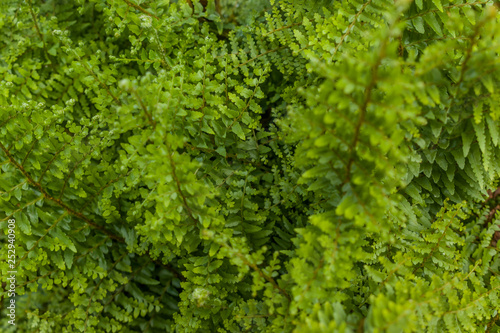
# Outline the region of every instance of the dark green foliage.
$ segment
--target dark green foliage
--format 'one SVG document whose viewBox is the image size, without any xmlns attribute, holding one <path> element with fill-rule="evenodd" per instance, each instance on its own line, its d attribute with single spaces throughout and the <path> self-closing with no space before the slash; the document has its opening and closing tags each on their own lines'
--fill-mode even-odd
<svg viewBox="0 0 500 333">
<path fill-rule="evenodd" d="M 500 171 L 500 18 L 495 1 L 418 0 L 318 1 L 170 1 L 114 0 L 44 1 L 3 1 L 0 13 L 0 199 L 2 229 L 7 235 L 7 219 L 17 219 L 17 326 L 10 326 L 5 318 L 7 299 L 3 299 L 1 332 L 498 332 L 500 303 L 498 190 Z M 6 237 L 2 234 L 2 281 L 8 275 Z"/>
</svg>

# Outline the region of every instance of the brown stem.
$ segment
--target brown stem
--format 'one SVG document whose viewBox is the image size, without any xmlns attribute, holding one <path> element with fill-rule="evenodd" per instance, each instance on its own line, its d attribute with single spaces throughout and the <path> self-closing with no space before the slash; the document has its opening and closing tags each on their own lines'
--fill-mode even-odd
<svg viewBox="0 0 500 333">
<path fill-rule="evenodd" d="M 35 25 L 35 28 L 39 37 L 42 42 L 44 53 L 49 63 L 53 70 L 55 70 L 52 61 L 50 60 L 46 45 L 44 39 L 43 35 L 40 30 L 38 24 L 35 13 L 33 11 L 32 5 L 32 1 L 30 0 L 28 0 L 28 6 L 30 14 L 31 15 Z"/>
<path fill-rule="evenodd" d="M 159 17 L 151 13 L 150 13 L 140 6 L 128 0 L 123 0 L 127 5 L 132 7 L 147 15 L 156 19 L 159 20 Z"/>
<path fill-rule="evenodd" d="M 88 224 L 92 227 L 101 231 L 107 235 L 111 238 L 119 241 L 124 242 L 123 238 L 112 233 L 102 226 L 98 225 L 82 214 L 72 209 L 59 199 L 57 199 L 48 194 L 45 189 L 28 174 L 24 168 L 14 158 L 6 147 L 0 142 L 0 149 L 3 150 L 7 157 L 14 166 L 23 174 L 30 184 L 39 190 L 42 194 L 44 198 L 55 203 L 61 207 L 65 210 L 70 214 L 82 220 Z"/>
</svg>

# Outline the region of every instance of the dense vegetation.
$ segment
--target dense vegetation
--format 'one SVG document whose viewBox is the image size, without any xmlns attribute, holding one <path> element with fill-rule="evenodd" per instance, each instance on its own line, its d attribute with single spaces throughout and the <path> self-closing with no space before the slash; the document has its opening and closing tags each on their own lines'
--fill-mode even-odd
<svg viewBox="0 0 500 333">
<path fill-rule="evenodd" d="M 499 332 L 500 319 L 499 192 L 500 166 L 500 7 L 496 1 L 452 0 L 365 0 L 331 1 L 285 0 L 156 1 L 136 0 L 7 0 L 0 2 L 0 196 L 2 253 L 0 260 L 4 290 L 7 273 L 7 220 L 16 219 L 17 318 L 15 327 L 7 323 L 6 295 L 2 300 L 1 332 Z"/>
</svg>

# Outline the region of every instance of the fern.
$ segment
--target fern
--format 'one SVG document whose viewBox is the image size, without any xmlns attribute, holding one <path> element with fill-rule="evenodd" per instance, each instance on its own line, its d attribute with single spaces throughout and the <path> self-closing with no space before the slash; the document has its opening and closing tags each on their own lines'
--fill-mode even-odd
<svg viewBox="0 0 500 333">
<path fill-rule="evenodd" d="M 299 0 L 247 1 L 145 1 L 83 0 L 67 2 L 29 0 L 0 3 L 0 202 L 3 249 L 0 265 L 4 282 L 8 274 L 8 220 L 16 220 L 16 326 L 3 319 L 1 332 L 469 332 L 498 330 L 499 258 L 498 181 L 500 177 L 499 23 L 498 6 L 495 1 L 305 1 Z M 9 298 L 4 296 L 2 314 L 7 319 Z"/>
</svg>

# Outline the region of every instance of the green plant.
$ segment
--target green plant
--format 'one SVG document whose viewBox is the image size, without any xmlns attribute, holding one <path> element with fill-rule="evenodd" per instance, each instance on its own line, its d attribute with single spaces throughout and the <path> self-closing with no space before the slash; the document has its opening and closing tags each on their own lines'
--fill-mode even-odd
<svg viewBox="0 0 500 333">
<path fill-rule="evenodd" d="M 495 1 L 432 0 L 303 1 L 157 1 L 113 0 L 3 2 L 0 17 L 0 186 L 4 248 L 0 263 L 4 283 L 7 273 L 7 220 L 16 219 L 17 326 L 1 321 L 2 332 L 498 332 L 499 320 L 498 191 L 500 171 L 499 16 Z M 5 297 L 1 317 L 7 313 Z"/>
</svg>

